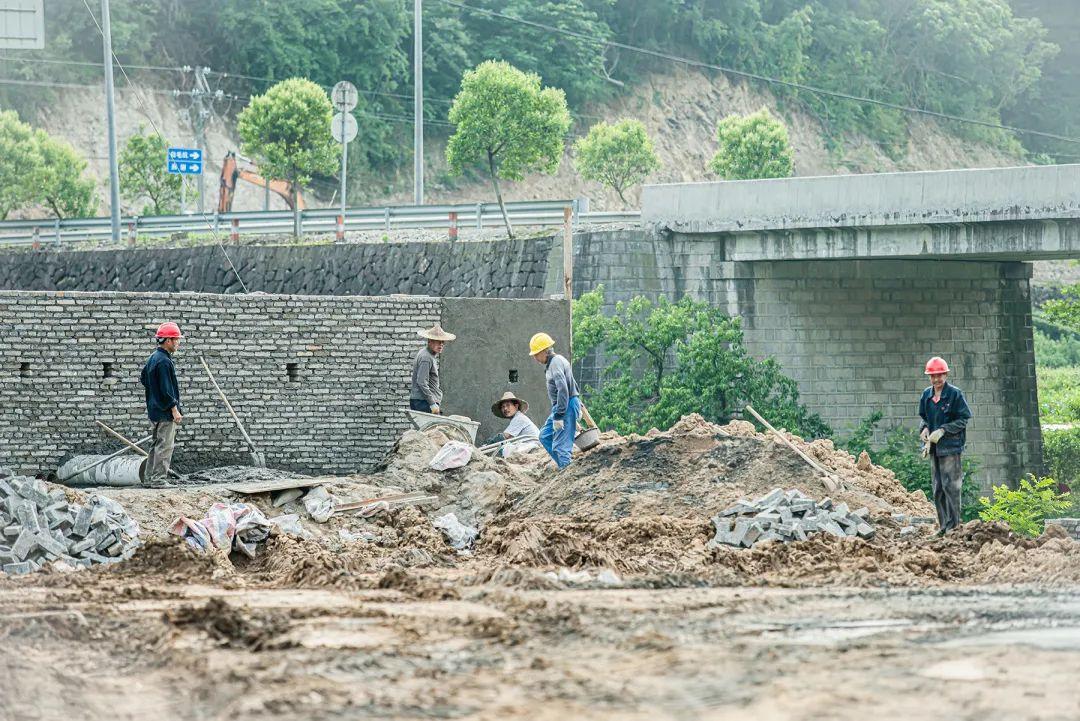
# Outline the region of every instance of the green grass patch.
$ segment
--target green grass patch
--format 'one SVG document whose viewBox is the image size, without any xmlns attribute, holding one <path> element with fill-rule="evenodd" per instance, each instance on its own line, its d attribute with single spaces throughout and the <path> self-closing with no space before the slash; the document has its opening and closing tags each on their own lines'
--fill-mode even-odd
<svg viewBox="0 0 1080 721">
<path fill-rule="evenodd" d="M 1052 368 L 1038 367 L 1037 374 L 1040 416 L 1042 423 L 1063 424 L 1080 421 L 1080 367 L 1072 366 L 1060 368 Z"/>
</svg>

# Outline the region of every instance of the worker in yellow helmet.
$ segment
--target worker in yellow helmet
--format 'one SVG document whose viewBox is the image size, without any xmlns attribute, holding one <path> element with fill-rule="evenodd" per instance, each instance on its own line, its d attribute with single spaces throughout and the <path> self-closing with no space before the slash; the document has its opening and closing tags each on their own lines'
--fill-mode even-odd
<svg viewBox="0 0 1080 721">
<path fill-rule="evenodd" d="M 551 412 L 539 435 L 540 442 L 561 469 L 570 464 L 578 420 L 581 413 L 580 393 L 573 374 L 570 362 L 564 357 L 554 352 L 555 341 L 549 334 L 541 332 L 534 335 L 530 341 L 530 355 L 539 363 L 546 366 L 546 380 L 548 395 L 551 402 Z"/>
</svg>

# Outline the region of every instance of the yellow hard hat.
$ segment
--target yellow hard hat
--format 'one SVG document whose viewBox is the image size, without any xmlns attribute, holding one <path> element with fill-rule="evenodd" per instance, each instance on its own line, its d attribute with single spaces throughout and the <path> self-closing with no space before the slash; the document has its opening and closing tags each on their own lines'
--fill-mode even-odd
<svg viewBox="0 0 1080 721">
<path fill-rule="evenodd" d="M 553 347 L 555 343 L 554 339 L 546 333 L 541 332 L 532 336 L 530 343 L 530 355 L 535 355 L 540 352 Z"/>
</svg>

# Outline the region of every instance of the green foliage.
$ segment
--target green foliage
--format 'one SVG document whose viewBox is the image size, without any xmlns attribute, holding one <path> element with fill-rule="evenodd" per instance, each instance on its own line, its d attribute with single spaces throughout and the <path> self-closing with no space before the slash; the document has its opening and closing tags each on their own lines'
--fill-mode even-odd
<svg viewBox="0 0 1080 721">
<path fill-rule="evenodd" d="M 1047 321 L 1074 332 L 1080 332 L 1080 285 L 1065 286 L 1060 293 L 1062 297 L 1048 300 L 1043 304 L 1043 313 Z"/>
<path fill-rule="evenodd" d="M 1036 363 L 1040 370 L 1044 368 L 1056 369 L 1076 366 L 1080 366 L 1080 336 L 1074 333 L 1061 334 L 1056 338 L 1037 328 L 1033 331 Z"/>
<path fill-rule="evenodd" d="M 269 177 L 286 179 L 294 183 L 298 189 L 310 182 L 312 174 L 331 174 L 337 166 L 337 152 L 330 130 L 332 106 L 326 92 L 313 82 L 300 78 L 293 78 L 276 84 L 264 94 L 251 99 L 250 104 L 238 115 L 238 132 L 243 144 L 243 151 L 258 158 L 261 172 Z"/>
<path fill-rule="evenodd" d="M 786 126 L 763 107 L 758 113 L 745 116 L 730 115 L 720 122 L 717 130 L 719 149 L 710 164 L 711 170 L 727 180 L 738 180 L 789 177 L 794 171 L 794 156 L 790 145 Z"/>
<path fill-rule="evenodd" d="M 1040 418 L 1042 422 L 1063 424 L 1080 421 L 1080 367 L 1044 368 L 1039 366 L 1037 373 Z"/>
<path fill-rule="evenodd" d="M 29 206 L 40 205 L 49 209 L 56 218 L 81 217 L 92 215 L 97 205 L 94 179 L 84 176 L 88 163 L 66 142 L 52 137 L 42 130 L 35 130 L 19 120 L 15 111 L 0 112 L 0 219 L 5 218 L 11 211 Z"/>
<path fill-rule="evenodd" d="M 128 139 L 118 160 L 121 195 L 132 206 L 145 199 L 149 200 L 137 212 L 141 214 L 161 215 L 179 212 L 182 182 L 181 176 L 168 173 L 166 169 L 167 141 L 157 133 L 147 134 L 144 128 L 140 128 L 138 133 Z"/>
<path fill-rule="evenodd" d="M 883 437 L 884 443 L 875 448 L 871 442 L 884 415 L 879 411 L 875 411 L 860 422 L 849 437 L 838 445 L 857 456 L 861 452 L 867 452 L 873 463 L 891 470 L 907 491 L 922 491 L 928 499 L 933 500 L 931 460 L 922 458 L 921 451 L 922 443 L 916 430 L 899 426 L 884 431 Z M 962 460 L 963 479 L 961 489 L 961 517 L 964 522 L 979 517 L 979 489 L 974 479 L 978 465 L 966 455 Z"/>
<path fill-rule="evenodd" d="M 639 184 L 652 172 L 660 168 L 660 163 L 651 140 L 643 124 L 638 120 L 624 119 L 612 125 L 602 121 L 591 127 L 587 136 L 578 140 L 574 146 L 577 167 L 583 178 L 599 182 L 616 191 L 623 203 L 628 203 L 623 193 L 627 188 Z"/>
<path fill-rule="evenodd" d="M 30 126 L 21 122 L 14 111 L 2 111 L 0 115 L 0 220 L 4 219 L 12 211 L 34 202 L 36 195 L 35 182 L 40 172 L 41 158 L 37 151 L 34 132 Z"/>
<path fill-rule="evenodd" d="M 712 422 L 725 423 L 740 415 L 748 402 L 775 425 L 809 438 L 828 436 L 831 431 L 822 419 L 800 403 L 796 382 L 784 375 L 775 359 L 756 360 L 745 348 L 740 321 L 704 303 L 685 298 L 674 304 L 664 299 L 655 303 L 639 296 L 626 303 L 618 302 L 613 315 L 604 316 L 602 286 L 574 301 L 574 350 L 578 357 L 600 348 L 608 360 L 599 391 L 589 390 L 589 409 L 599 425 L 625 433 L 670 428 L 683 414 L 698 413 Z"/>
<path fill-rule="evenodd" d="M 1007 523 L 1014 532 L 1033 537 L 1040 535 L 1044 528 L 1044 519 L 1057 517 L 1072 506 L 1070 493 L 1059 491 L 1057 481 L 1052 477 L 1040 478 L 1030 474 L 1027 478 L 1021 480 L 1018 488 L 1012 490 L 1005 484 L 993 488 L 993 501 L 985 498 L 979 499 L 982 506 L 979 516 L 983 521 L 1001 521 Z"/>
<path fill-rule="evenodd" d="M 1043 457 L 1050 475 L 1071 487 L 1080 480 L 1080 427 L 1055 430 L 1043 429 Z"/>
<path fill-rule="evenodd" d="M 564 92 L 553 88 L 541 88 L 539 75 L 525 73 L 504 62 L 487 61 L 464 74 L 460 90 L 453 102 L 449 117 L 456 127 L 447 147 L 447 159 L 451 172 L 461 175 L 470 165 L 483 164 L 487 169 L 503 214 L 509 236 L 513 236 L 498 184 L 498 179 L 521 180 L 527 172 L 555 173 L 564 150 L 564 140 L 571 124 Z"/>
</svg>

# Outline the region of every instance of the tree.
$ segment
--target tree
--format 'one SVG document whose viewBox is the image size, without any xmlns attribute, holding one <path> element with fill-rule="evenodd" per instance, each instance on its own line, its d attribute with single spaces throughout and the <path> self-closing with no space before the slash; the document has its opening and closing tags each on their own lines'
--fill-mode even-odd
<svg viewBox="0 0 1080 721">
<path fill-rule="evenodd" d="M 337 153 L 330 129 L 332 114 L 332 105 L 326 93 L 319 85 L 303 78 L 293 78 L 273 85 L 265 94 L 254 97 L 238 117 L 238 129 L 244 152 L 259 158 L 259 166 L 264 177 L 286 179 L 294 185 L 294 209 L 298 191 L 311 180 L 312 175 L 333 173 L 337 165 Z"/>
<path fill-rule="evenodd" d="M 167 141 L 157 133 L 146 134 L 144 128 L 140 127 L 139 132 L 129 138 L 118 159 L 120 188 L 124 200 L 133 205 L 146 197 L 150 202 L 137 211 L 141 214 L 164 215 L 178 212 L 182 186 L 182 176 L 166 172 Z"/>
<path fill-rule="evenodd" d="M 1045 527 L 1044 519 L 1057 517 L 1072 506 L 1071 493 L 1059 491 L 1057 481 L 1051 477 L 1039 478 L 1031 473 L 1025 478 L 1021 480 L 1017 489 L 1011 489 L 1005 484 L 993 487 L 993 502 L 985 498 L 979 498 L 982 509 L 979 514 L 981 520 L 989 522 L 996 521 L 1006 522 L 1015 533 L 1033 537 L 1040 535 Z"/>
<path fill-rule="evenodd" d="M 39 202 L 51 209 L 56 218 L 85 217 L 92 215 L 97 206 L 97 200 L 95 192 L 96 182 L 92 177 L 84 177 L 88 162 L 80 156 L 68 142 L 51 137 L 44 130 L 35 130 L 35 139 L 41 162 L 37 191 Z"/>
<path fill-rule="evenodd" d="M 481 163 L 486 165 L 503 217 L 509 237 L 514 237 L 498 182 L 499 178 L 520 181 L 528 171 L 553 173 L 557 170 L 564 147 L 564 139 L 570 127 L 570 118 L 563 90 L 551 88 L 541 89 L 539 75 L 525 73 L 504 62 L 488 61 L 465 73 L 460 90 L 452 104 L 448 119 L 457 126 L 447 145 L 447 159 L 451 172 L 460 175 L 470 166 Z"/>
<path fill-rule="evenodd" d="M 717 133 L 720 148 L 709 165 L 712 170 L 725 179 L 736 180 L 789 177 L 793 174 L 794 160 L 786 126 L 772 115 L 766 107 L 756 113 L 742 117 L 735 115 L 728 116 L 719 123 Z"/>
<path fill-rule="evenodd" d="M 640 183 L 652 172 L 660 168 L 660 163 L 650 138 L 643 124 L 639 120 L 625 119 L 612 125 L 602 121 L 592 127 L 586 137 L 580 139 L 574 145 L 577 167 L 583 178 L 596 181 L 615 190 L 623 204 L 628 205 L 624 193 L 627 188 Z"/>
<path fill-rule="evenodd" d="M 42 171 L 42 159 L 38 151 L 35 133 L 29 125 L 21 122 L 14 111 L 0 111 L 0 220 L 4 219 L 12 211 L 34 202 L 36 195 L 36 183 Z"/>
<path fill-rule="evenodd" d="M 590 411 L 600 425 L 624 433 L 669 428 L 684 415 L 696 412 L 712 422 L 725 423 L 741 414 L 746 404 L 751 404 L 776 425 L 807 437 L 822 437 L 832 434 L 825 421 L 800 403 L 796 383 L 784 374 L 774 358 L 754 359 L 744 345 L 740 320 L 686 296 L 675 304 L 662 298 L 656 303 L 640 296 L 627 303 L 617 302 L 613 316 L 603 315 L 603 286 L 574 300 L 574 352 L 578 357 L 601 347 L 608 361 L 599 391 L 588 390 Z"/>
</svg>

